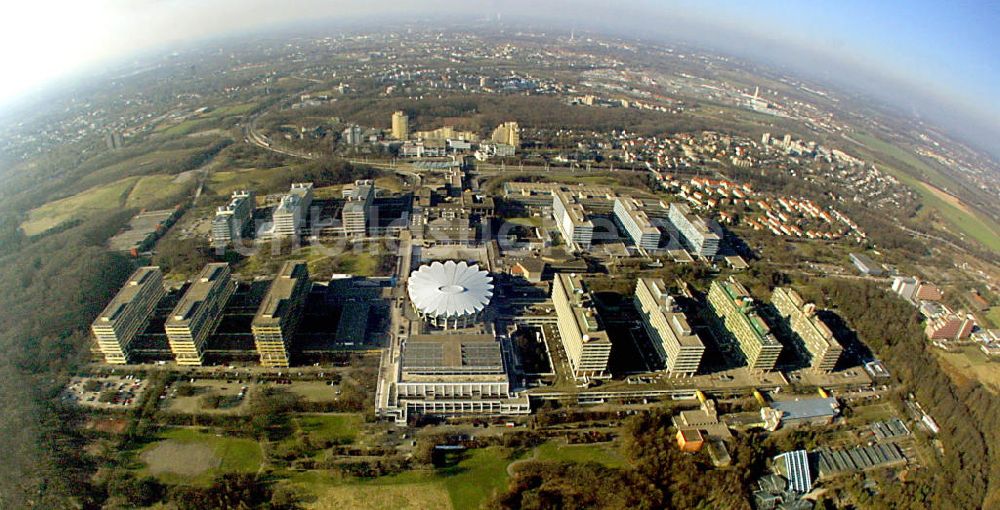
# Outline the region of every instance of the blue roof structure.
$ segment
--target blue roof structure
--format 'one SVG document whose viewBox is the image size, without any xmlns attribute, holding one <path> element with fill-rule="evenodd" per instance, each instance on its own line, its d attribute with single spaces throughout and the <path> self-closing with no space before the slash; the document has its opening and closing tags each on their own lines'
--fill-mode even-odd
<svg viewBox="0 0 1000 510">
<path fill-rule="evenodd" d="M 832 397 L 826 398 L 815 398 L 791 401 L 779 401 L 771 403 L 771 407 L 782 413 L 781 420 L 806 420 L 815 418 L 828 417 L 832 418 L 837 415 L 838 405 L 836 399 Z"/>
</svg>

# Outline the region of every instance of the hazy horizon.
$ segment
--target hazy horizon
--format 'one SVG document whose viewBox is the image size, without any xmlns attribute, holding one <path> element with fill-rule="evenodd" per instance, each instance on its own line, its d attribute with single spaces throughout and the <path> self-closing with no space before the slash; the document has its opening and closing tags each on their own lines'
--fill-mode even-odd
<svg viewBox="0 0 1000 510">
<path fill-rule="evenodd" d="M 551 2 L 542 7 L 521 0 L 455 3 L 438 0 L 427 2 L 374 2 L 361 6 L 354 3 L 301 0 L 285 3 L 279 11 L 259 0 L 198 2 L 191 0 L 138 1 L 106 0 L 80 5 L 62 0 L 15 6 L 0 28 L 8 48 L 32 39 L 34 51 L 10 52 L 0 57 L 13 78 L 0 84 L 0 108 L 9 110 L 39 91 L 47 92 L 61 80 L 76 78 L 145 53 L 162 52 L 222 37 L 248 36 L 306 25 L 332 27 L 353 21 L 363 25 L 376 20 L 394 24 L 417 17 L 445 16 L 450 23 L 497 18 L 510 25 L 542 21 L 555 30 L 579 29 L 649 40 L 670 39 L 797 71 L 835 88 L 847 86 L 925 118 L 1000 158 L 992 142 L 1000 133 L 1000 93 L 995 88 L 1000 72 L 996 67 L 997 35 L 987 28 L 1000 21 L 1000 7 L 963 5 L 939 10 L 924 1 L 892 6 L 845 2 L 834 5 L 802 5 L 781 1 L 747 6 L 729 1 L 700 2 Z M 926 28 L 956 26 L 965 20 L 961 33 Z M 884 20 L 887 30 L 873 30 Z"/>
</svg>

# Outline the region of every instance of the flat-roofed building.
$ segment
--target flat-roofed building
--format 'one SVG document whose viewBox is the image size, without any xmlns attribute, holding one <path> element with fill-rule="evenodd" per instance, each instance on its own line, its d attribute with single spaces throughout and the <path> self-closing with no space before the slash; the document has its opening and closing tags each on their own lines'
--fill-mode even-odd
<svg viewBox="0 0 1000 510">
<path fill-rule="evenodd" d="M 769 371 L 773 369 L 781 351 L 782 346 L 756 311 L 753 300 L 746 288 L 734 279 L 718 280 L 712 282 L 708 296 L 709 304 L 722 328 L 715 328 L 719 334 L 734 339 L 745 358 L 751 370 Z"/>
<path fill-rule="evenodd" d="M 93 323 L 91 329 L 99 348 L 108 364 L 125 364 L 131 360 L 131 345 L 136 336 L 144 330 L 157 304 L 165 295 L 162 272 L 158 266 L 145 266 L 137 269 Z"/>
<path fill-rule="evenodd" d="M 370 216 L 370 212 L 376 191 L 374 180 L 357 180 L 352 187 L 344 190 L 344 196 L 347 200 L 342 210 L 342 221 L 346 235 L 363 235 L 367 233 Z"/>
<path fill-rule="evenodd" d="M 832 372 L 843 351 L 842 347 L 829 328 L 816 314 L 815 305 L 811 303 L 806 303 L 794 289 L 780 287 L 773 290 L 771 300 L 789 329 L 801 342 L 810 356 L 810 367 L 817 372 Z"/>
<path fill-rule="evenodd" d="M 403 343 L 396 381 L 384 381 L 380 384 L 390 384 L 388 408 L 381 411 L 404 422 L 409 413 L 440 415 L 480 414 L 493 415 L 508 415 L 529 414 L 530 406 L 527 395 L 512 393 L 499 340 L 490 332 L 448 332 L 432 334 L 424 333 L 412 335 Z"/>
<path fill-rule="evenodd" d="M 238 190 L 233 192 L 227 205 L 218 207 L 211 225 L 211 237 L 213 247 L 223 248 L 237 239 L 241 238 L 246 231 L 251 222 L 255 205 L 255 192 L 246 190 Z"/>
<path fill-rule="evenodd" d="M 705 350 L 705 346 L 691 328 L 684 315 L 676 305 L 673 297 L 667 292 L 665 283 L 662 279 L 646 278 L 638 278 L 634 298 L 634 302 L 642 317 L 644 327 L 658 352 L 663 360 L 666 371 L 671 374 L 690 376 L 696 373 Z"/>
<path fill-rule="evenodd" d="M 694 254 L 710 259 L 716 257 L 723 235 L 721 229 L 716 222 L 704 219 L 691 213 L 688 205 L 677 203 L 671 203 L 668 214 L 668 219 L 677 230 L 685 247 Z"/>
<path fill-rule="evenodd" d="M 615 201 L 613 212 L 616 221 L 636 246 L 648 250 L 656 250 L 659 246 L 661 233 L 653 224 L 649 217 L 631 197 L 618 197 Z"/>
<path fill-rule="evenodd" d="M 202 365 L 204 361 L 205 344 L 223 317 L 223 309 L 234 292 L 236 286 L 231 277 L 231 271 L 227 263 L 210 263 L 205 266 L 180 299 L 165 323 L 165 329 L 170 347 L 179 365 Z"/>
<path fill-rule="evenodd" d="M 272 216 L 273 224 L 272 236 L 277 237 L 291 237 L 298 236 L 305 227 L 312 202 L 313 188 L 313 183 L 293 183 L 288 194 L 282 197 Z"/>
<path fill-rule="evenodd" d="M 305 261 L 296 260 L 285 262 L 270 286 L 252 322 L 251 328 L 261 365 L 267 367 L 289 367 L 291 340 L 300 321 L 304 304 L 310 288 L 308 270 Z"/>
<path fill-rule="evenodd" d="M 552 208 L 554 220 L 567 245 L 574 249 L 586 250 L 590 248 L 592 241 L 594 229 L 594 224 L 587 217 L 583 206 L 577 202 L 571 194 L 561 191 L 555 191 L 552 196 Z"/>
<path fill-rule="evenodd" d="M 554 278 L 552 290 L 552 299 L 557 316 L 557 324 L 561 339 L 575 377 L 580 378 L 602 378 L 607 376 L 607 367 L 612 345 L 606 332 L 601 325 L 589 294 L 585 289 L 581 278 L 575 274 L 557 273 Z"/>
</svg>

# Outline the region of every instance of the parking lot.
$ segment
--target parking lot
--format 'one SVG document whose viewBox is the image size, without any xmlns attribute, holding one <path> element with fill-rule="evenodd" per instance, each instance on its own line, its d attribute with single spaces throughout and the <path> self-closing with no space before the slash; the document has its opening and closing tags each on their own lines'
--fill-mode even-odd
<svg viewBox="0 0 1000 510">
<path fill-rule="evenodd" d="M 138 376 L 130 375 L 95 377 L 73 377 L 62 394 L 62 400 L 87 407 L 102 409 L 131 408 L 139 402 L 148 382 Z"/>
</svg>

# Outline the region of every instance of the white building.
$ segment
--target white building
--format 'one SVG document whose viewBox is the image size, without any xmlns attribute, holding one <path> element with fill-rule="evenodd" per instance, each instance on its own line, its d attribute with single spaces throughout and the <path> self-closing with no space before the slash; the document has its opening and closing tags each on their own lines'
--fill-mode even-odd
<svg viewBox="0 0 1000 510">
<path fill-rule="evenodd" d="M 697 371 L 705 350 L 705 346 L 688 323 L 685 316 L 676 305 L 673 297 L 668 294 L 663 279 L 640 278 L 637 282 L 634 298 L 635 305 L 642 315 L 643 324 L 654 346 L 663 359 L 665 368 L 668 373 L 686 376 L 694 375 Z"/>
<path fill-rule="evenodd" d="M 648 216 L 631 197 L 617 197 L 613 208 L 615 220 L 637 247 L 649 250 L 656 250 L 659 246 L 661 233 L 652 223 Z"/>
</svg>

